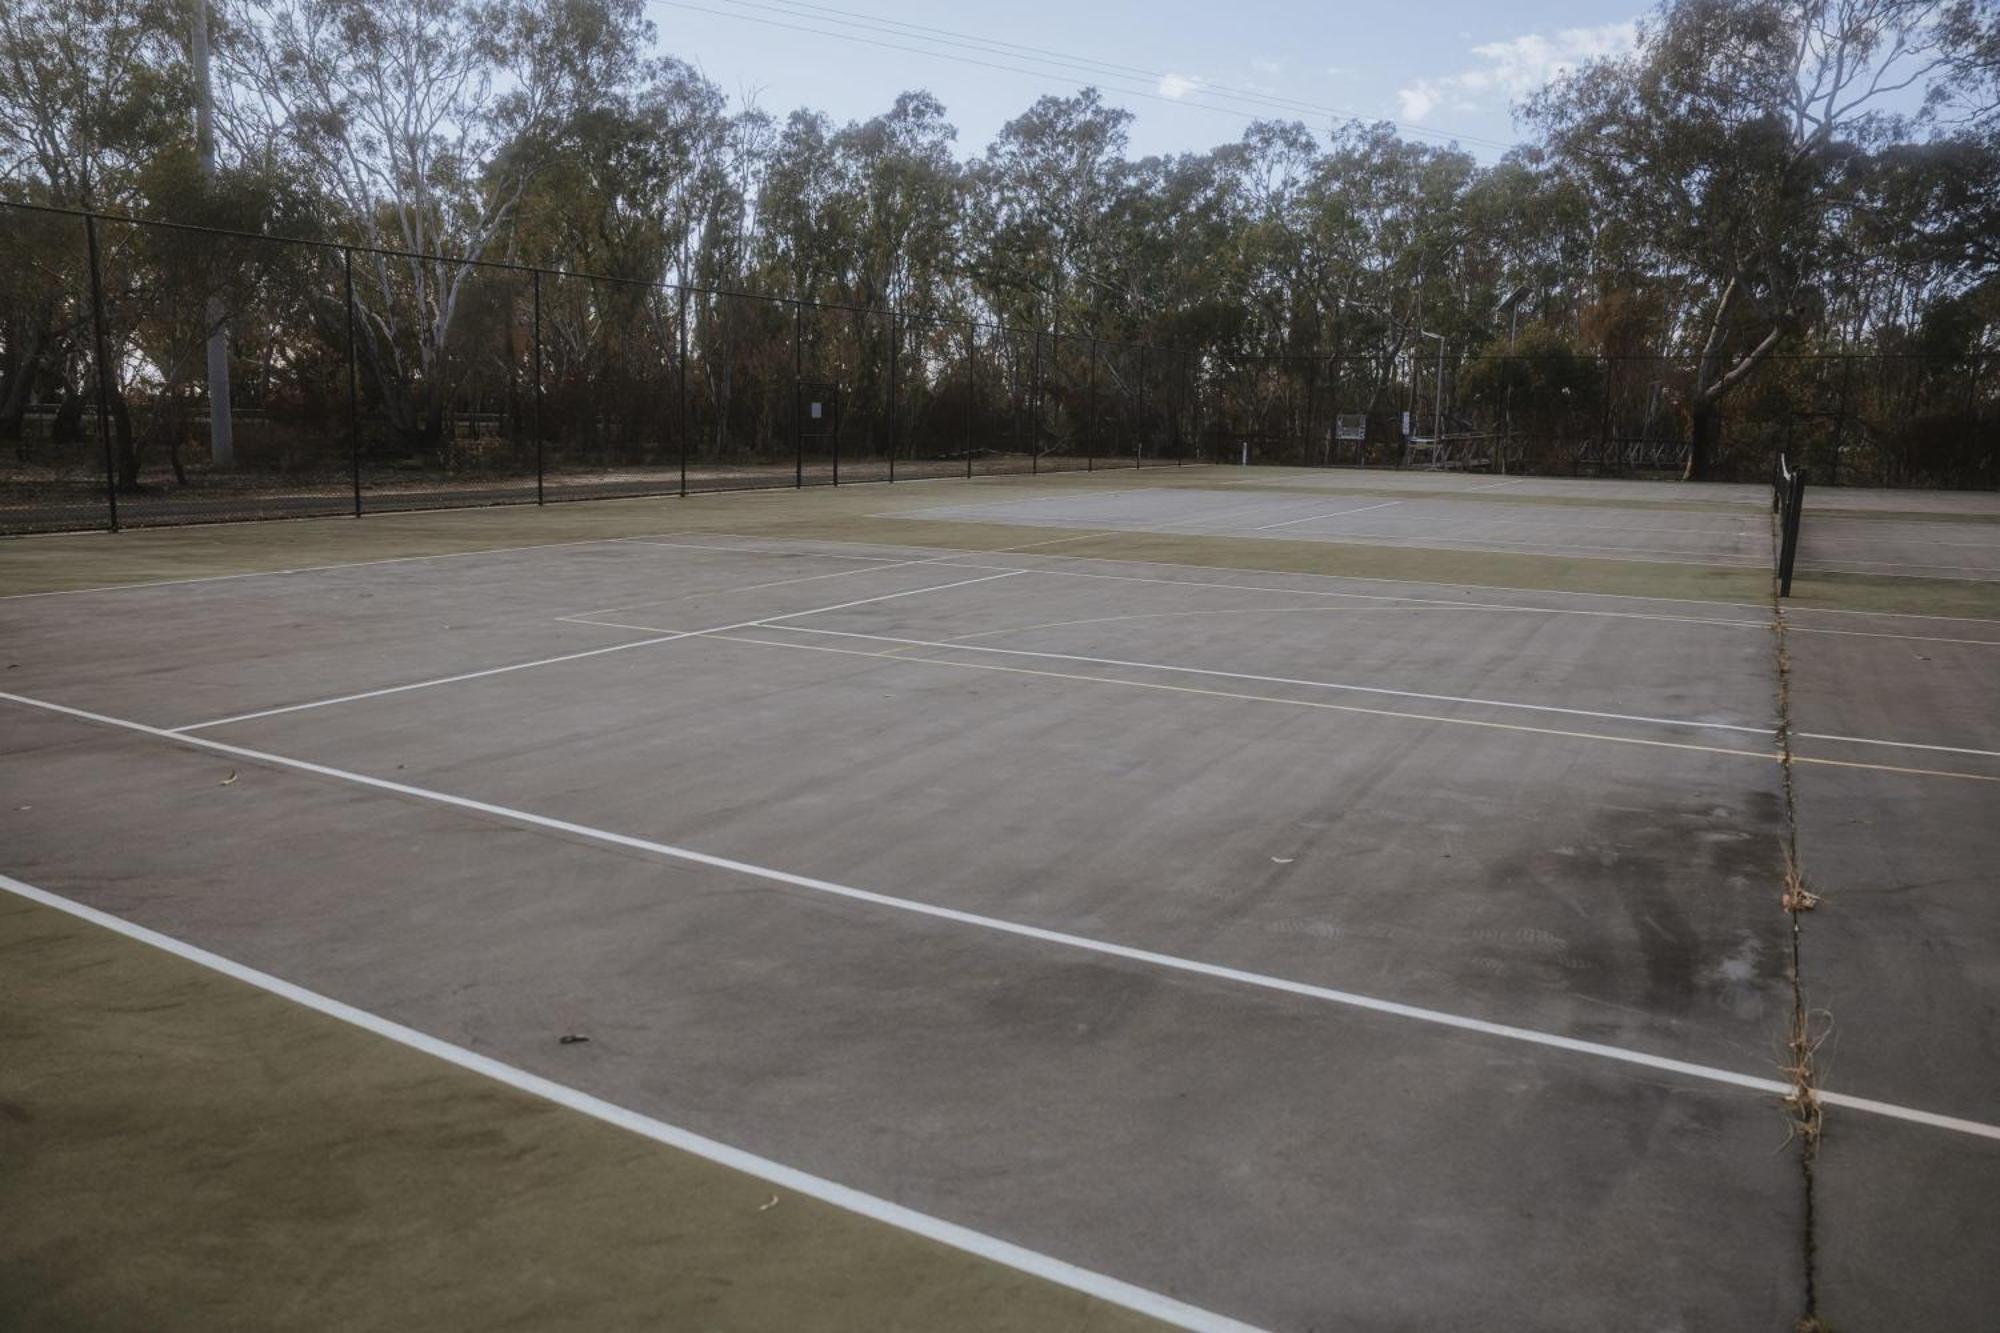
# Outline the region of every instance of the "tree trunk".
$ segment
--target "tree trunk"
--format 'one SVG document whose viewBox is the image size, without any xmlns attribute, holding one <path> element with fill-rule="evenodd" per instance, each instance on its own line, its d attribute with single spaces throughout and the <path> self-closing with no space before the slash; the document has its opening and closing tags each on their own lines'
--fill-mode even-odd
<svg viewBox="0 0 2000 1333">
<path fill-rule="evenodd" d="M 1720 417 L 1714 405 L 1698 400 L 1691 410 L 1690 450 L 1683 477 L 1683 481 L 1704 481 L 1709 479 L 1720 422 Z"/>
<path fill-rule="evenodd" d="M 60 404 L 52 424 L 51 437 L 54 443 L 71 444 L 84 440 L 83 420 L 84 402 L 82 394 L 74 383 L 65 378 Z"/>
<path fill-rule="evenodd" d="M 140 453 L 135 440 L 129 405 L 122 391 L 114 387 L 107 394 L 111 419 L 118 488 L 121 492 L 135 492 L 139 489 L 140 467 Z"/>
</svg>

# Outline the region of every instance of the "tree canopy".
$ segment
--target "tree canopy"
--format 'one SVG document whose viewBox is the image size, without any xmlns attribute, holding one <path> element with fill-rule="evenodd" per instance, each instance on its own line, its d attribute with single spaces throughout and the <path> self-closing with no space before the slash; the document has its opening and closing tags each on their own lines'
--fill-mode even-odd
<svg viewBox="0 0 2000 1333">
<path fill-rule="evenodd" d="M 1965 357 L 2000 340 L 2000 19 L 1981 0 L 1668 0 L 1642 25 L 1635 49 L 1567 74 L 1520 109 L 1525 141 L 1494 163 L 1372 123 L 1259 122 L 1210 151 L 1133 158 L 1126 113 L 1092 89 L 1038 98 L 984 147 L 959 143 L 943 97 L 913 89 L 874 118 L 841 126 L 809 108 L 780 117 L 731 99 L 664 49 L 639 0 L 212 0 L 220 170 L 211 182 L 193 171 L 195 122 L 187 33 L 193 0 L 11 0 L 0 12 L 0 198 L 196 221 L 444 256 L 370 259 L 360 276 L 365 335 L 379 382 L 404 384 L 410 430 L 437 414 L 475 272 L 467 261 L 493 259 L 678 284 L 1200 348 L 1211 363 L 1311 353 L 1381 374 L 1425 332 L 1464 352 L 1686 356 L 1695 370 L 1685 400 L 1700 470 L 1714 410 L 1783 350 L 1912 350 Z M 32 373 L 25 348 L 58 345 L 16 301 L 0 375 Z M 1574 374 L 1567 360 L 1520 386 L 1531 397 Z"/>
</svg>

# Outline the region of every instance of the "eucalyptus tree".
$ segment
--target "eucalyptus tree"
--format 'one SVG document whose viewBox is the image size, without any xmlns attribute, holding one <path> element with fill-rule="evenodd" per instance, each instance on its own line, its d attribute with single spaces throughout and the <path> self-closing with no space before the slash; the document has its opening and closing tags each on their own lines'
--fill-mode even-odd
<svg viewBox="0 0 2000 1333">
<path fill-rule="evenodd" d="M 574 148 L 576 125 L 633 76 L 651 33 L 636 0 L 431 0 L 384 6 L 367 0 L 268 0 L 239 43 L 229 71 L 245 87 L 237 105 L 254 109 L 292 146 L 313 187 L 339 211 L 342 232 L 373 250 L 398 250 L 403 255 L 368 254 L 365 290 L 359 293 L 365 346 L 391 423 L 412 445 L 439 450 L 455 373 L 450 355 L 457 321 L 479 260 L 501 242 L 534 179 L 559 155 Z"/>
<path fill-rule="evenodd" d="M 1132 113 L 1106 105 L 1097 89 L 1087 87 L 1073 97 L 1042 96 L 1021 116 L 1007 123 L 974 167 L 966 242 L 976 296 L 1005 321 L 1025 325 L 1065 311 L 1088 312 L 1101 292 L 1110 255 L 1103 219 L 1128 169 L 1124 156 Z"/>
<path fill-rule="evenodd" d="M 166 0 L 11 0 L 0 7 L 0 195 L 26 202 L 113 211 L 144 210 L 191 152 L 193 103 L 187 63 L 177 43 L 177 7 Z M 0 438 L 22 442 L 24 416 L 31 400 L 52 393 L 62 399 L 55 426 L 59 437 L 80 435 L 91 355 L 80 227 L 73 221 L 6 210 L 5 238 L 0 240 Z M 122 450 L 128 449 L 132 431 L 121 376 L 112 374 L 105 387 Z M 122 345 L 125 319 L 106 342 Z M 125 316 L 127 304 L 114 301 L 115 314 Z"/>
<path fill-rule="evenodd" d="M 1698 349 L 1688 406 L 1691 446 L 1687 476 L 1706 476 L 1718 447 L 1719 407 L 1778 349 L 1815 326 L 1834 288 L 1849 277 L 1837 236 L 1848 221 L 1868 156 L 1910 130 L 1902 104 L 1952 70 L 1939 25 L 1950 5 L 1899 0 L 1673 0 L 1645 25 L 1632 55 L 1594 62 L 1561 79 L 1531 103 L 1528 122 L 1545 136 L 1556 161 L 1581 183 L 1621 253 L 1600 255 L 1597 263 L 1681 284 L 1698 318 L 1675 316 L 1675 339 Z"/>
</svg>

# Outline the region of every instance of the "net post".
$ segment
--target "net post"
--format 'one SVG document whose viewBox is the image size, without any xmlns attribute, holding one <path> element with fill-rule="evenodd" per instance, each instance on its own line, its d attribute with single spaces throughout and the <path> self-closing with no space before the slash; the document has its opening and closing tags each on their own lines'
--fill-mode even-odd
<svg viewBox="0 0 2000 1333">
<path fill-rule="evenodd" d="M 545 502 L 544 489 L 543 353 L 541 323 L 541 271 L 538 267 L 532 274 L 533 394 L 535 449 L 536 500 L 539 506 Z"/>
<path fill-rule="evenodd" d="M 358 396 L 358 355 L 356 331 L 356 300 L 354 284 L 352 247 L 342 247 L 345 308 L 349 454 L 353 517 L 360 518 L 363 512 L 360 447 L 360 430 Z"/>
<path fill-rule="evenodd" d="M 1799 533 L 1805 485 L 1805 474 L 1801 471 L 1792 474 L 1789 485 L 1787 511 L 1785 516 L 1780 575 L 1780 595 L 1790 597 L 1799 538 Z"/>
<path fill-rule="evenodd" d="M 679 353 L 677 370 L 680 426 L 678 458 L 679 470 L 679 496 L 685 499 L 688 493 L 688 468 L 691 422 L 687 369 L 689 351 L 688 294 L 686 285 L 678 286 L 678 335 Z"/>
<path fill-rule="evenodd" d="M 967 388 L 964 430 L 965 456 L 965 477 L 969 480 L 973 475 L 973 430 L 977 376 L 976 361 L 976 323 L 968 319 L 967 330 Z"/>
<path fill-rule="evenodd" d="M 108 530 L 115 533 L 120 530 L 116 491 L 116 468 L 110 431 L 108 378 L 111 372 L 103 304 L 100 253 L 95 214 L 86 212 L 84 216 L 86 234 L 93 331 L 97 366 L 97 418 L 105 471 L 105 496 L 107 508 Z"/>
</svg>

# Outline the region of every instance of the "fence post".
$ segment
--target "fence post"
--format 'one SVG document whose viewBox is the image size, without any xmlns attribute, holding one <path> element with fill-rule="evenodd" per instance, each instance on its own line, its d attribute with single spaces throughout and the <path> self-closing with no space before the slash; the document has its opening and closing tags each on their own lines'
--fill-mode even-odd
<svg viewBox="0 0 2000 1333">
<path fill-rule="evenodd" d="M 1978 439 L 1978 390 L 1982 372 L 1985 367 L 1985 359 L 1976 353 L 1969 358 L 1967 363 L 1965 405 L 1967 429 L 1967 438 Z M 1952 484 L 1969 485 L 1978 483 L 1955 477 Z"/>
<path fill-rule="evenodd" d="M 1039 309 L 1037 310 L 1034 332 L 1034 345 L 1031 358 L 1031 372 L 1029 390 L 1031 411 L 1029 448 L 1031 461 L 1031 475 L 1038 473 L 1041 415 L 1041 322 Z"/>
<path fill-rule="evenodd" d="M 887 480 L 891 485 L 895 479 L 895 459 L 899 433 L 898 362 L 899 345 L 897 312 L 891 308 L 889 315 L 890 348 L 889 371 L 889 404 L 888 471 Z"/>
<path fill-rule="evenodd" d="M 533 311 L 532 327 L 533 347 L 533 394 L 535 445 L 536 497 L 538 506 L 544 503 L 544 454 L 543 361 L 541 323 L 541 271 L 538 267 L 532 273 Z"/>
<path fill-rule="evenodd" d="M 973 432 L 977 375 L 976 362 L 976 322 L 968 319 L 967 338 L 967 393 L 965 415 L 965 477 L 970 480 L 973 475 Z"/>
<path fill-rule="evenodd" d="M 1199 463 L 1203 458 L 1204 420 L 1199 358 L 1194 358 L 1190 348 L 1188 378 L 1190 401 L 1190 422 L 1193 446 Z"/>
<path fill-rule="evenodd" d="M 1188 465 L 1188 441 L 1179 431 L 1187 421 L 1194 384 L 1188 377 L 1188 348 L 1180 348 L 1180 392 L 1173 395 L 1181 399 L 1174 413 L 1174 466 L 1181 469 Z"/>
<path fill-rule="evenodd" d="M 1615 358 L 1607 355 L 1605 359 L 1605 367 L 1600 429 L 1600 467 L 1605 466 L 1612 457 L 1611 443 L 1612 401 L 1614 378 Z"/>
<path fill-rule="evenodd" d="M 794 348 L 793 429 L 795 445 L 795 489 L 803 489 L 804 439 L 800 397 L 803 368 L 802 359 L 802 324 L 803 302 L 794 300 Z"/>
<path fill-rule="evenodd" d="M 1146 344 L 1140 344 L 1138 348 L 1139 366 L 1138 372 L 1139 424 L 1135 442 L 1135 469 L 1143 467 L 1143 456 L 1149 420 L 1150 404 L 1149 388 L 1146 377 Z"/>
<path fill-rule="evenodd" d="M 97 418 L 105 469 L 105 493 L 109 531 L 119 532 L 119 519 L 116 494 L 116 470 L 110 431 L 108 379 L 111 371 L 104 317 L 99 248 L 95 215 L 86 213 L 85 218 L 93 328 L 97 367 Z"/>
<path fill-rule="evenodd" d="M 680 426 L 679 453 L 679 493 L 682 499 L 688 495 L 688 463 L 690 443 L 691 423 L 687 370 L 689 352 L 688 295 L 686 285 L 678 287 L 678 387 Z"/>
<path fill-rule="evenodd" d="M 343 266 L 346 332 L 346 353 L 348 377 L 348 417 L 353 516 L 362 517 L 363 508 L 361 479 L 360 434 L 358 395 L 358 357 L 356 333 L 356 304 L 353 273 L 353 256 L 351 247 L 343 247 Z"/>
<path fill-rule="evenodd" d="M 1089 411 L 1086 450 L 1086 472 L 1094 471 L 1094 458 L 1098 427 L 1097 398 L 1097 341 L 1093 333 L 1089 338 L 1088 390 Z"/>
</svg>

